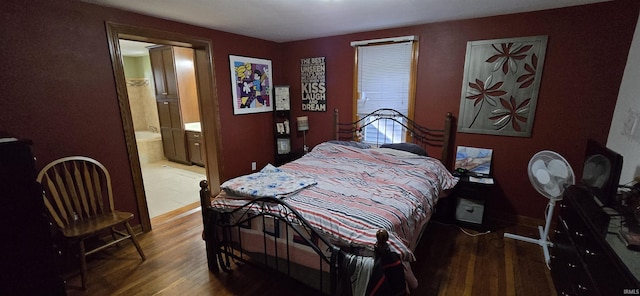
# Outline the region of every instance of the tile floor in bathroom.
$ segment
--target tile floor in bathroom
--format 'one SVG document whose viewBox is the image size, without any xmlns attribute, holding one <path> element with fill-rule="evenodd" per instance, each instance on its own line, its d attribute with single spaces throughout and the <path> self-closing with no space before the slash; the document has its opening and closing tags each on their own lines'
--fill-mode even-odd
<svg viewBox="0 0 640 296">
<path fill-rule="evenodd" d="M 157 162 L 141 164 L 142 174 L 150 217 L 153 218 L 157 216 L 173 210 L 199 201 L 199 182 L 206 178 L 205 168 L 193 165 L 189 166 L 165 160 L 162 160 Z"/>
</svg>

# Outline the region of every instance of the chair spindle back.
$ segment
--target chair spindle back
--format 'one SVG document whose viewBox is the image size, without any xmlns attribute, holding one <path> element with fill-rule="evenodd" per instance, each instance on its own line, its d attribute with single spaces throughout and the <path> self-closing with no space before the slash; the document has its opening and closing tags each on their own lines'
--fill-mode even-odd
<svg viewBox="0 0 640 296">
<path fill-rule="evenodd" d="M 43 185 L 45 206 L 58 226 L 62 228 L 67 225 L 105 213 L 114 211 L 113 199 L 110 176 L 105 167 L 96 160 L 81 156 L 74 156 L 60 159 L 49 164 L 40 171 L 37 180 Z M 108 203 L 108 209 L 104 204 Z"/>
</svg>

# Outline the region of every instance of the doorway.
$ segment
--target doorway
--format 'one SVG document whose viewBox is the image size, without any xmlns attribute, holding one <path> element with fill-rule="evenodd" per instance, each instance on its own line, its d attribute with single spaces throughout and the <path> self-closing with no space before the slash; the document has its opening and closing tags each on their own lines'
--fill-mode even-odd
<svg viewBox="0 0 640 296">
<path fill-rule="evenodd" d="M 119 44 L 124 68 L 128 96 L 142 176 L 147 205 L 152 223 L 163 223 L 164 219 L 153 219 L 159 216 L 179 209 L 183 210 L 191 210 L 199 205 L 199 181 L 206 179 L 205 169 L 202 163 L 180 163 L 168 160 L 164 146 L 173 138 L 166 138 L 166 133 L 161 133 L 163 125 L 167 122 L 166 118 L 160 118 L 156 93 L 158 93 L 154 75 L 160 73 L 156 68 L 164 65 L 153 65 L 150 56 L 150 50 L 155 50 L 156 56 L 163 50 L 182 53 L 181 59 L 175 60 L 172 68 L 181 70 L 174 72 L 182 78 L 177 80 L 180 85 L 182 102 L 191 107 L 187 113 L 186 108 L 181 110 L 181 126 L 183 151 L 197 152 L 192 147 L 199 148 L 201 137 L 199 110 L 197 110 L 197 95 L 195 83 L 195 70 L 193 64 L 193 49 L 180 47 L 168 47 L 151 43 L 120 39 Z M 184 132 L 189 135 L 194 134 L 199 137 L 196 143 L 184 141 Z M 197 162 L 199 155 L 188 155 Z"/>
<path fill-rule="evenodd" d="M 133 180 L 140 223 L 143 232 L 151 231 L 151 221 L 143 181 L 142 172 L 133 123 L 123 63 L 119 41 L 119 39 L 190 48 L 194 49 L 194 62 L 198 96 L 198 104 L 201 121 L 201 129 L 203 137 L 204 164 L 207 181 L 212 194 L 219 192 L 220 174 L 222 170 L 219 117 L 214 69 L 210 40 L 171 32 L 111 23 L 107 23 L 107 33 L 123 125 Z M 203 114 L 207 114 L 206 118 Z"/>
</svg>

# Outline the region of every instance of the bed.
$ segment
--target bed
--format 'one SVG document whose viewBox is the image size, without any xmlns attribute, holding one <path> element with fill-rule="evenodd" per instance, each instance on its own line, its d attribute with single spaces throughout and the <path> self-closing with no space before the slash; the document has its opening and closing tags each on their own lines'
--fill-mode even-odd
<svg viewBox="0 0 640 296">
<path fill-rule="evenodd" d="M 335 139 L 319 144 L 301 158 L 278 167 L 268 165 L 258 172 L 228 180 L 221 185 L 222 191 L 212 199 L 206 181 L 201 182 L 201 199 L 208 264 L 212 272 L 231 272 L 231 261 L 256 263 L 277 270 L 326 294 L 362 295 L 366 293 L 403 290 L 416 284 L 409 263 L 416 260 L 413 252 L 438 201 L 458 182 L 449 172 L 450 138 L 453 116 L 448 112 L 442 129 L 426 129 L 391 109 L 382 109 L 361 117 L 355 122 L 344 124 L 339 122 L 339 112 L 335 110 Z M 440 150 L 441 160 L 425 156 L 433 147 Z M 365 137 L 370 143 L 360 142 Z"/>
</svg>

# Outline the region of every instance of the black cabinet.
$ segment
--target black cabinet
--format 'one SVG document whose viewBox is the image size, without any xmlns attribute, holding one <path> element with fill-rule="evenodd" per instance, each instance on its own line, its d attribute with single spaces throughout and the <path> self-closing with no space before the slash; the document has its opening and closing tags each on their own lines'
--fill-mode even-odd
<svg viewBox="0 0 640 296">
<path fill-rule="evenodd" d="M 42 187 L 36 181 L 36 170 L 30 141 L 18 140 L 10 141 L 0 137 L 0 161 L 0 225 L 2 225 L 0 232 L 0 293 L 4 295 L 66 295 L 64 281 L 60 278 L 56 262 L 57 254 L 53 244 L 52 227 L 47 216 L 42 194 Z"/>
<path fill-rule="evenodd" d="M 274 131 L 275 151 L 275 165 L 278 166 L 288 162 L 294 159 L 292 152 L 291 145 L 291 126 L 290 110 L 275 110 L 274 113 L 274 125 L 275 127 Z"/>
<path fill-rule="evenodd" d="M 291 145 L 292 124 L 291 121 L 291 103 L 288 85 L 278 85 L 273 88 L 275 100 L 274 98 L 273 127 L 275 128 L 273 129 L 275 150 L 275 165 L 278 166 L 286 163 L 300 157 L 300 153 L 293 152 Z"/>
<path fill-rule="evenodd" d="M 290 97 L 289 86 L 284 85 L 274 86 L 274 136 L 275 154 L 274 158 L 276 167 L 288 162 L 296 158 L 292 152 L 291 143 L 292 129 L 290 105 Z"/>
<path fill-rule="evenodd" d="M 464 227 L 480 231 L 488 230 L 489 228 L 485 220 L 487 204 L 492 194 L 494 184 L 487 184 L 479 182 L 474 182 L 469 180 L 469 176 L 460 176 L 460 180 L 449 196 L 439 200 L 434 215 L 435 220 L 447 223 L 454 223 Z M 480 180 L 487 180 L 486 178 Z"/>
<path fill-rule="evenodd" d="M 551 256 L 551 273 L 558 295 L 613 295 L 634 294 L 640 293 L 640 286 L 637 276 L 632 273 L 627 265 L 634 266 L 640 266 L 640 253 L 615 246 L 621 244 L 616 235 L 617 231 L 609 228 L 620 226 L 620 221 L 612 222 L 612 217 L 617 217 L 621 215 L 607 213 L 595 200 L 590 191 L 579 186 L 570 186 L 565 192 L 560 205 L 560 213 L 552 241 L 554 245 L 550 250 Z"/>
</svg>

